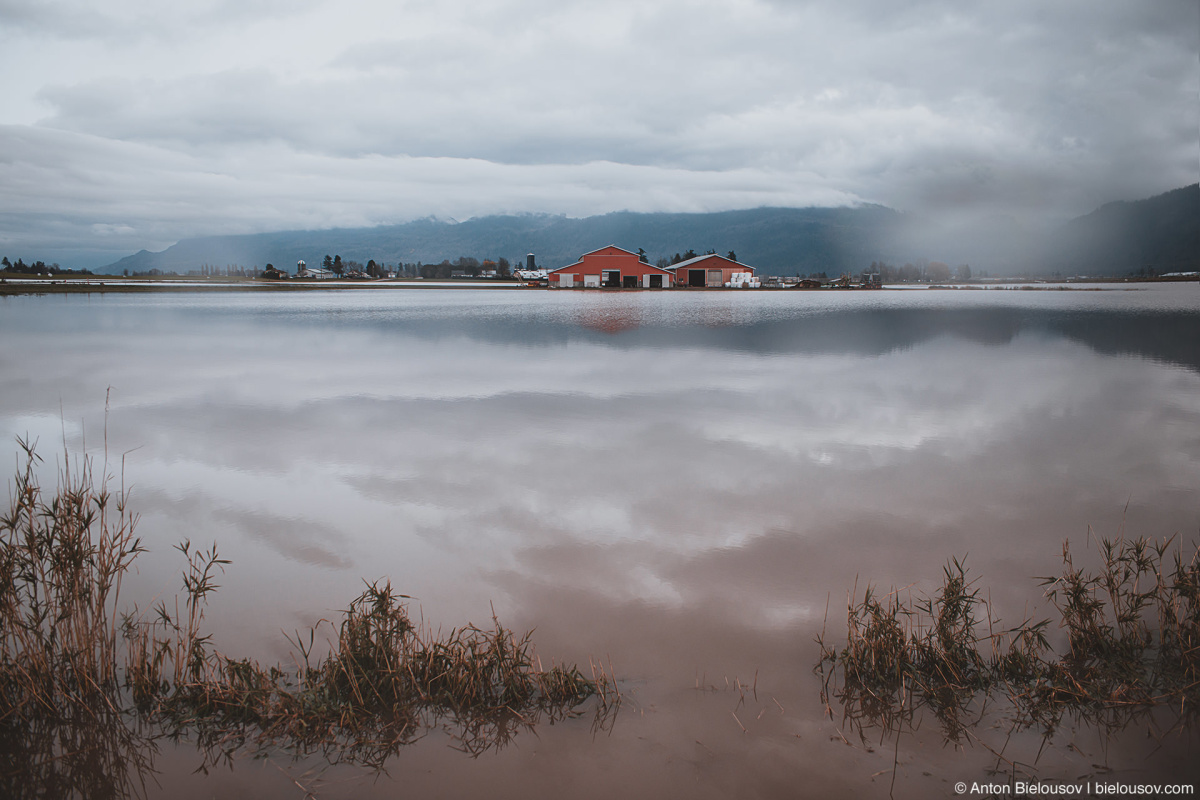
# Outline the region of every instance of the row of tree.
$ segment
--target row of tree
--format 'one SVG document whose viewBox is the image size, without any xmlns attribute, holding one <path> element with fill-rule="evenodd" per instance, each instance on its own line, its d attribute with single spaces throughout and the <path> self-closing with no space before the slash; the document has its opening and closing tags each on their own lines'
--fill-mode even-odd
<svg viewBox="0 0 1200 800">
<path fill-rule="evenodd" d="M 0 266 L 3 272 L 16 274 L 39 275 L 77 274 L 88 275 L 94 274 L 89 270 L 85 269 L 80 270 L 63 268 L 57 263 L 47 264 L 41 260 L 27 264 L 19 257 L 14 263 L 5 255 L 0 260 Z"/>
<path fill-rule="evenodd" d="M 873 262 L 865 272 L 869 274 L 879 274 L 883 282 L 919 282 L 924 281 L 939 282 L 951 280 L 952 275 L 961 280 L 970 280 L 973 273 L 969 264 L 962 264 L 952 271 L 951 267 L 943 262 L 931 261 L 920 266 L 909 263 L 899 267 L 883 262 Z"/>
<path fill-rule="evenodd" d="M 508 279 L 512 277 L 512 267 L 508 259 L 501 257 L 495 260 L 487 259 L 481 261 L 473 257 L 461 257 L 455 261 L 444 260 L 439 264 L 429 264 L 403 265 L 407 268 L 413 267 L 413 275 L 428 279 L 447 279 L 457 277 L 493 277 L 499 279 Z"/>
<path fill-rule="evenodd" d="M 232 264 L 221 267 L 215 265 L 203 264 L 199 270 L 189 270 L 187 274 L 190 276 L 198 275 L 202 277 L 246 277 L 254 274 L 254 272 L 241 265 Z M 144 273 L 135 273 L 136 276 Z"/>
<path fill-rule="evenodd" d="M 339 276 L 360 275 L 377 278 L 393 273 L 402 277 L 437 279 L 463 276 L 468 277 L 494 277 L 505 279 L 512 277 L 512 266 L 508 259 L 501 257 L 495 260 L 463 256 L 452 262 L 447 258 L 439 264 L 407 263 L 401 262 L 392 267 L 372 259 L 365 265 L 353 260 L 343 260 L 341 256 L 326 254 L 321 267 Z"/>
<path fill-rule="evenodd" d="M 400 262 L 390 267 L 384 263 L 371 260 L 364 265 L 356 261 L 343 259 L 340 255 L 325 254 L 321 264 L 322 269 L 340 276 L 358 276 L 381 277 L 393 273 L 401 277 L 432 279 L 449 279 L 457 277 L 492 277 L 500 279 L 510 279 L 514 270 L 513 262 L 503 257 L 481 260 L 475 257 L 463 256 L 453 261 L 446 259 L 439 263 L 433 264 Z M 683 253 L 676 252 L 672 257 L 658 259 L 656 266 L 662 268 L 670 267 L 700 256 L 693 248 Z M 649 263 L 649 258 L 644 249 L 639 248 L 637 252 L 642 262 Z M 726 255 L 730 260 L 737 261 L 736 253 L 732 250 Z M 715 250 L 709 249 L 703 255 L 716 254 Z M 518 260 L 516 269 L 523 267 Z"/>
</svg>

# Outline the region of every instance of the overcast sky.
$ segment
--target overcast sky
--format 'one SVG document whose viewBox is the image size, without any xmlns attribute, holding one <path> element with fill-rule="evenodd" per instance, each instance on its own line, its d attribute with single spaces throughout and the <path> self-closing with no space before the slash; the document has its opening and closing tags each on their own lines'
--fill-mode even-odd
<svg viewBox="0 0 1200 800">
<path fill-rule="evenodd" d="M 460 219 L 496 212 L 546 212 L 583 216 L 619 210 L 703 211 L 750 207 L 879 203 L 922 214 L 1012 214 L 1020 219 L 1076 216 L 1114 199 L 1136 199 L 1195 182 L 1200 174 L 1200 5 L 1193 0 L 1014 0 L 990 2 L 868 0 L 810 3 L 787 0 L 269 0 L 0 0 L 0 254 L 86 266 L 195 235 L 393 223 L 430 215 Z"/>
</svg>

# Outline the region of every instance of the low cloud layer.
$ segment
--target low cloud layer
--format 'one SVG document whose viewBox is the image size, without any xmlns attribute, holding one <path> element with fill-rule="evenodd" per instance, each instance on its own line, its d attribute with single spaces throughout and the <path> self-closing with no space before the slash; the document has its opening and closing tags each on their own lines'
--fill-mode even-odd
<svg viewBox="0 0 1200 800">
<path fill-rule="evenodd" d="M 1019 2 L 968 10 L 950 2 L 817 4 L 752 0 L 590 4 L 536 0 L 376 3 L 198 3 L 179 8 L 114 0 L 100 4 L 11 2 L 1 7 L 0 142 L 0 249 L 15 257 L 160 249 L 188 235 L 389 223 L 432 214 L 460 218 L 496 212 L 540 211 L 584 215 L 620 210 L 702 211 L 765 205 L 827 205 L 878 202 L 921 214 L 968 213 L 1057 218 L 1085 213 L 1105 201 L 1145 197 L 1198 179 L 1200 9 L 1185 0 L 1148 4 Z"/>
</svg>

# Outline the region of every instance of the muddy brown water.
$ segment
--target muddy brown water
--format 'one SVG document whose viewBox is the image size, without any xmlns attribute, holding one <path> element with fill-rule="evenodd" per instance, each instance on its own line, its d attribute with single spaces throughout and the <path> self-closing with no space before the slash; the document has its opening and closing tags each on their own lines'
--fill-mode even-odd
<svg viewBox="0 0 1200 800">
<path fill-rule="evenodd" d="M 387 775 L 278 754 L 194 774 L 201 759 L 193 745 L 160 743 L 150 797 L 490 797 L 950 797 L 955 783 L 1005 782 L 1015 761 L 1028 781 L 1195 782 L 1200 742 L 1185 734 L 1156 738 L 1169 720 L 1151 720 L 1109 739 L 1084 726 L 1065 726 L 1043 750 L 1036 734 L 1008 735 L 1000 720 L 982 724 L 964 747 L 946 745 L 932 720 L 897 740 L 869 732 L 866 741 L 824 714 L 813 667 L 818 631 L 838 640 L 848 593 L 855 585 L 932 591 L 948 558 L 962 557 L 1003 620 L 1047 614 L 1036 577 L 1057 572 L 1065 538 L 1083 561 L 1089 534 L 1200 537 L 1200 284 L 1178 284 L 1127 291 L 902 291 L 822 293 L 454 291 L 0 297 L 0 434 L 15 465 L 15 435 L 37 436 L 51 483 L 54 454 L 64 446 L 103 459 L 106 391 L 109 468 L 123 472 L 148 547 L 123 595 L 141 606 L 179 590 L 177 540 L 216 545 L 230 564 L 208 609 L 207 626 L 224 654 L 288 662 L 285 634 L 335 617 L 369 580 L 388 577 L 426 623 L 448 627 L 491 619 L 533 634 L 542 660 L 612 663 L 624 698 L 612 727 L 596 733 L 586 717 L 538 727 L 475 759 L 454 750 L 453 731 L 436 730 L 387 761 Z"/>
</svg>

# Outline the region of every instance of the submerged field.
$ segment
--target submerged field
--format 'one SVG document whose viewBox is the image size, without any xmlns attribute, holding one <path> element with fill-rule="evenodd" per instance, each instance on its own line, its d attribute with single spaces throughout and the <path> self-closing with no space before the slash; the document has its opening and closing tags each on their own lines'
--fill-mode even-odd
<svg viewBox="0 0 1200 800">
<path fill-rule="evenodd" d="M 179 593 L 188 558 L 172 546 L 185 539 L 228 560 L 205 607 L 205 631 L 225 658 L 295 671 L 295 635 L 315 626 L 313 665 L 335 652 L 345 612 L 367 583 L 391 586 L 426 645 L 463 630 L 531 632 L 537 654 L 592 677 L 593 664 L 616 676 L 620 708 L 597 729 L 590 698 L 581 717 L 545 715 L 474 757 L 461 751 L 462 729 L 435 725 L 386 756 L 382 778 L 365 763 L 279 746 L 195 776 L 207 756 L 196 735 L 156 743 L 148 796 L 205 797 L 220 793 L 336 797 L 431 795 L 634 797 L 948 796 L 954 783 L 1027 775 L 1058 782 L 1097 776 L 1137 783 L 1194 780 L 1198 740 L 1166 708 L 1115 730 L 1065 714 L 1050 737 L 1034 727 L 1010 733 L 1001 699 L 990 701 L 970 735 L 947 745 L 936 714 L 891 736 L 884 727 L 846 724 L 837 696 L 827 717 L 816 636 L 842 649 L 847 613 L 867 584 L 904 598 L 937 595 L 948 560 L 964 559 L 998 627 L 1047 618 L 1046 644 L 1061 654 L 1072 637 L 1036 578 L 1060 574 L 1065 539 L 1079 568 L 1102 567 L 1098 540 L 1145 536 L 1193 552 L 1200 532 L 1200 286 L 1182 283 L 1135 291 L 770 294 L 439 292 L 1 297 L 0 428 L 17 467 L 17 435 L 39 439 L 42 486 L 54 485 L 55 452 L 102 454 L 122 469 L 145 552 L 120 589 L 143 612 Z"/>
</svg>

